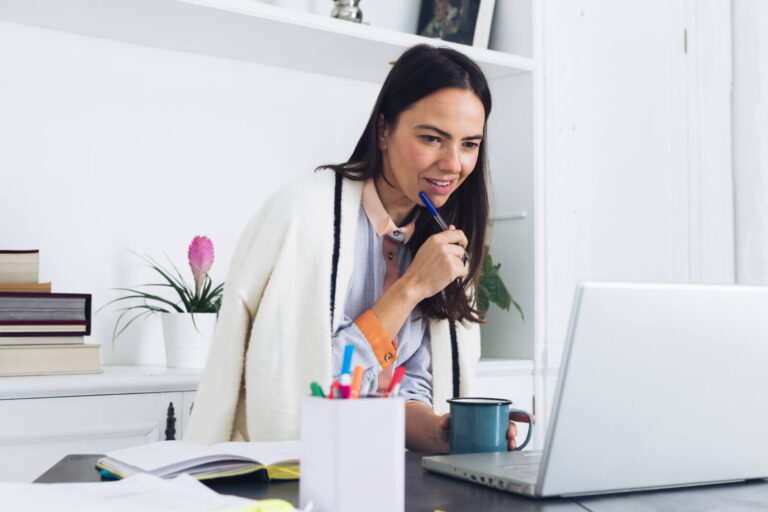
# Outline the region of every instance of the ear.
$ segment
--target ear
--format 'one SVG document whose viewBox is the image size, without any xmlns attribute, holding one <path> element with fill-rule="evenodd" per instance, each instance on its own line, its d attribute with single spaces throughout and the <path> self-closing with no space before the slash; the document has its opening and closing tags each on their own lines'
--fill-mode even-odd
<svg viewBox="0 0 768 512">
<path fill-rule="evenodd" d="M 387 140 L 389 136 L 390 130 L 389 126 L 381 113 L 378 119 L 377 129 L 378 137 L 378 148 L 381 150 L 387 150 Z"/>
</svg>

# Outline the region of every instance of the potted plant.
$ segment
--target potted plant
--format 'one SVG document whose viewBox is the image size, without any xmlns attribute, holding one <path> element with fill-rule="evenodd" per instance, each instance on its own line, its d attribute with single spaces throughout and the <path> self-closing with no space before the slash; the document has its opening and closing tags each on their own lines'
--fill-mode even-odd
<svg viewBox="0 0 768 512">
<path fill-rule="evenodd" d="M 477 309 L 481 311 L 483 315 L 487 312 L 491 302 L 495 304 L 502 309 L 509 311 L 511 305 L 515 305 L 514 306 L 524 321 L 524 315 L 520 305 L 511 297 L 499 274 L 500 263 L 494 265 L 493 260 L 489 252 L 489 247 L 485 246 L 485 254 L 479 282 L 477 298 Z"/>
<path fill-rule="evenodd" d="M 172 272 L 150 257 L 138 255 L 145 263 L 162 277 L 163 281 L 159 283 L 139 285 L 134 288 L 116 288 L 128 293 L 109 302 L 105 306 L 116 302 L 127 303 L 121 310 L 113 331 L 113 341 L 135 321 L 140 318 L 157 313 L 161 314 L 167 366 L 173 368 L 203 368 L 205 364 L 222 298 L 223 283 L 214 286 L 208 273 L 214 260 L 214 251 L 212 241 L 204 236 L 195 236 L 188 249 L 188 260 L 194 279 L 194 287 L 190 286 L 171 261 Z M 178 300 L 171 300 L 141 288 L 172 288 L 178 296 Z M 137 313 L 125 322 L 126 314 Z"/>
</svg>

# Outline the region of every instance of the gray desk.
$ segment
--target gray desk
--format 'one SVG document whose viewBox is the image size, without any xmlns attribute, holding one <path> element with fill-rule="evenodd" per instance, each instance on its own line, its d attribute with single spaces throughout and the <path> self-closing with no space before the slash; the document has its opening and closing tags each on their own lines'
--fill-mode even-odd
<svg viewBox="0 0 768 512">
<path fill-rule="evenodd" d="M 406 512 L 432 512 L 438 509 L 447 512 L 470 511 L 494 512 L 498 511 L 545 512 L 623 511 L 630 512 L 669 511 L 768 511 L 768 481 L 762 481 L 672 490 L 569 499 L 534 500 L 431 473 L 421 468 L 421 454 L 408 452 L 406 456 L 405 487 L 406 497 Z M 206 482 L 212 489 L 224 494 L 232 494 L 256 499 L 279 498 L 298 505 L 299 484 L 295 481 L 266 483 L 244 478 L 232 478 Z M 100 473 L 93 467 L 100 455 L 68 455 L 38 478 L 37 483 L 101 481 Z"/>
</svg>

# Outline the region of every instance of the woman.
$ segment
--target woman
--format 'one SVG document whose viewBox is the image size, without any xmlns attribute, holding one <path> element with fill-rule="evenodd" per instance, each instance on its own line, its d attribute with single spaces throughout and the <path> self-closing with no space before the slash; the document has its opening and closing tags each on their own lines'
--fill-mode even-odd
<svg viewBox="0 0 768 512">
<path fill-rule="evenodd" d="M 328 384 L 339 376 L 344 345 L 350 343 L 356 346 L 353 364 L 365 367 L 362 394 L 386 387 L 396 365 L 407 369 L 400 391 L 406 402 L 406 446 L 412 450 L 447 453 L 449 421 L 445 399 L 469 394 L 479 352 L 478 312 L 473 307 L 483 254 L 488 213 L 486 182 L 486 123 L 492 104 L 486 79 L 473 61 L 454 50 L 420 45 L 407 50 L 394 65 L 384 83 L 366 127 L 348 163 L 332 165 L 272 195 L 246 229 L 233 258 L 212 349 L 186 438 L 210 443 L 231 440 L 274 440 L 298 438 L 299 403 L 312 381 Z M 452 227 L 443 233 L 421 203 L 418 194 L 423 191 Z M 508 433 L 510 450 L 515 448 L 513 422 Z"/>
</svg>

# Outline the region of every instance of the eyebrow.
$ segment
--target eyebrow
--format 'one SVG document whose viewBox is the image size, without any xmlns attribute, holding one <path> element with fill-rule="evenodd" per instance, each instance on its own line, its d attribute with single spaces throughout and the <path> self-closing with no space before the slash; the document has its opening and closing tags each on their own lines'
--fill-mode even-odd
<svg viewBox="0 0 768 512">
<path fill-rule="evenodd" d="M 432 125 L 419 125 L 415 128 L 426 129 L 434 131 L 443 136 L 447 138 L 452 138 L 451 134 Z M 481 135 L 476 135 L 472 136 L 465 137 L 461 140 L 480 140 L 484 137 Z"/>
</svg>

